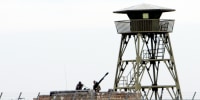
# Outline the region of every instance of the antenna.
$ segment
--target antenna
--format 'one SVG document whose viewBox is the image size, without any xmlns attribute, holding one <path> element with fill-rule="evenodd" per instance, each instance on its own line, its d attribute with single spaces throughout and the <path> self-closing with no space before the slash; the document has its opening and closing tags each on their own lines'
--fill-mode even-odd
<svg viewBox="0 0 200 100">
<path fill-rule="evenodd" d="M 66 90 L 67 88 L 67 74 L 65 64 L 64 65 L 64 72 L 65 82 Z"/>
</svg>

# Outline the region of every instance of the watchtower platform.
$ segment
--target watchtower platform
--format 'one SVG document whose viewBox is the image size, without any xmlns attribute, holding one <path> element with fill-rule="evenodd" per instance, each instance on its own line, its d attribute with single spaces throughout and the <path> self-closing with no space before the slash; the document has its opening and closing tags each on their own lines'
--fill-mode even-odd
<svg viewBox="0 0 200 100">
<path fill-rule="evenodd" d="M 133 20 L 129 20 L 115 21 L 116 28 L 118 33 L 123 34 L 131 33 L 146 32 L 155 32 L 159 33 L 159 32 L 163 33 L 164 32 L 169 33 L 173 31 L 174 21 L 175 20 L 169 19 L 144 19 L 146 20 L 142 19 L 135 19 Z"/>
</svg>

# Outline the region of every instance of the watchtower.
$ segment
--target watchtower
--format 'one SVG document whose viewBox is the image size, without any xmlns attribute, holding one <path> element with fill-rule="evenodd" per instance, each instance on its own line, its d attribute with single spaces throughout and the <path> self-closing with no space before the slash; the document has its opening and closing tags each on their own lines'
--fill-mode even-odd
<svg viewBox="0 0 200 100">
<path fill-rule="evenodd" d="M 162 13 L 167 12 L 175 11 L 174 9 L 170 9 L 153 5 L 146 4 L 142 4 L 122 9 L 123 10 L 114 11 L 114 13 L 127 14 L 130 20 L 115 21 L 116 28 L 118 33 L 121 34 L 121 40 L 118 59 L 116 72 L 114 84 L 114 91 L 126 91 L 137 92 L 141 93 L 144 99 L 152 100 L 153 99 L 158 100 L 170 98 L 174 100 L 182 99 L 182 96 L 178 78 L 174 57 L 171 43 L 170 38 L 170 34 L 173 30 L 174 20 L 170 19 L 160 19 Z"/>
</svg>

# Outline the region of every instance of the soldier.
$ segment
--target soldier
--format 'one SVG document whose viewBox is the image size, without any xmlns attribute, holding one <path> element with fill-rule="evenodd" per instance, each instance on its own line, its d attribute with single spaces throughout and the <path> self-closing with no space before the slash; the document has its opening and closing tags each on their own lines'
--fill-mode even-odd
<svg viewBox="0 0 200 100">
<path fill-rule="evenodd" d="M 82 90 L 83 85 L 80 80 L 79 82 L 76 86 L 76 90 Z"/>
<path fill-rule="evenodd" d="M 94 83 L 93 88 L 94 91 L 95 89 L 95 92 L 99 92 L 101 89 L 101 88 L 98 82 L 94 80 L 93 83 Z"/>
</svg>

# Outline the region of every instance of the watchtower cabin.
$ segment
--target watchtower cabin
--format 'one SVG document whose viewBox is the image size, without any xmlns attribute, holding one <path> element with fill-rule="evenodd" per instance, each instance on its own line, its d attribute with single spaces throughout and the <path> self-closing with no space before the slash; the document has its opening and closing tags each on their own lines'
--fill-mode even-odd
<svg viewBox="0 0 200 100">
<path fill-rule="evenodd" d="M 163 7 L 147 4 L 141 4 L 134 6 L 130 7 L 120 10 L 113 12 L 119 14 L 126 14 L 130 20 L 115 21 L 117 31 L 121 36 L 121 40 L 118 59 L 116 72 L 114 84 L 114 91 L 128 91 L 142 94 L 143 99 L 148 100 L 153 100 L 170 99 L 175 100 L 182 99 L 181 91 L 178 78 L 172 47 L 170 39 L 170 33 L 173 31 L 174 21 L 173 19 L 160 19 L 161 15 L 165 12 L 171 12 L 176 10 Z M 130 51 L 132 53 L 126 53 Z"/>
</svg>

